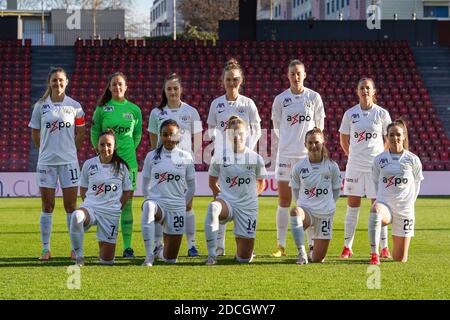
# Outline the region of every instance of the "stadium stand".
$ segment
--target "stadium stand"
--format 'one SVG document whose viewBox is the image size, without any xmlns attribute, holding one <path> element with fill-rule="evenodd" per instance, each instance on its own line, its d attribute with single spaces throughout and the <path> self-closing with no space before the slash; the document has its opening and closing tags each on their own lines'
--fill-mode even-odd
<svg viewBox="0 0 450 320">
<path fill-rule="evenodd" d="M 412 50 L 406 41 L 218 41 L 214 43 L 210 41 L 130 40 L 79 40 L 74 44 L 75 60 L 69 95 L 80 101 L 86 113 L 88 138 L 93 113 L 108 76 L 115 71 L 123 71 L 128 77 L 129 99 L 141 107 L 143 116 L 143 138 L 138 150 L 139 171 L 148 150 L 148 137 L 146 129 L 150 112 L 159 102 L 164 77 L 171 72 L 179 72 L 183 81 L 183 100 L 198 109 L 205 129 L 210 102 L 216 97 L 223 94 L 220 78 L 224 63 L 234 56 L 244 68 L 245 81 L 241 93 L 252 98 L 258 107 L 264 129 L 271 129 L 270 112 L 274 97 L 289 86 L 285 70 L 290 60 L 297 58 L 305 62 L 307 74 L 306 86 L 319 92 L 323 99 L 327 117 L 325 123 L 329 150 L 333 159 L 337 161 L 341 169 L 345 169 L 345 157 L 339 145 L 338 130 L 344 111 L 358 102 L 355 90 L 356 82 L 364 75 L 374 79 L 378 88 L 378 104 L 388 109 L 393 119 L 404 116 L 409 120 L 409 134 L 411 150 L 420 157 L 426 171 L 450 170 L 450 142 L 432 104 L 427 90 L 417 70 Z M 25 118 L 22 111 L 25 106 L 30 106 L 30 42 L 2 41 L 0 45 L 1 60 L 0 65 L 3 87 L 0 96 L 3 105 L 1 115 L 1 130 L 4 138 L 0 142 L 0 171 L 27 171 L 30 139 L 30 131 L 27 126 L 31 112 L 31 107 Z M 79 153 L 80 164 L 95 154 L 87 137 Z M 197 170 L 207 170 L 207 164 L 197 165 Z M 270 150 L 270 131 L 268 137 L 268 150 Z M 203 142 L 205 146 L 211 142 Z"/>
<path fill-rule="evenodd" d="M 28 164 L 30 140 L 31 133 L 28 127 L 30 112 L 28 112 L 30 103 L 30 86 L 31 70 L 30 66 L 31 56 L 31 41 L 25 41 L 23 45 L 21 40 L 6 40 L 0 42 L 0 82 L 2 83 L 0 91 L 0 99 L 1 103 L 0 110 L 0 129 L 1 133 L 0 146 L 0 172 L 15 172 L 28 171 Z"/>
<path fill-rule="evenodd" d="M 242 93 L 252 98 L 258 107 L 262 122 L 262 128 L 269 129 L 271 125 L 270 112 L 274 96 L 288 87 L 286 67 L 291 59 L 298 58 L 305 62 L 307 74 L 306 85 L 320 93 L 323 99 L 327 117 L 325 122 L 329 149 L 333 158 L 339 163 L 341 169 L 345 169 L 345 158 L 339 144 L 338 128 L 345 110 L 357 103 L 355 88 L 357 82 L 363 75 L 374 78 L 378 88 L 378 103 L 388 109 L 393 119 L 404 116 L 409 120 L 411 150 L 419 155 L 423 162 L 425 170 L 450 170 L 449 154 L 450 142 L 434 109 L 427 91 L 416 68 L 414 57 L 407 41 L 260 41 L 256 42 L 238 41 L 197 42 L 191 41 L 119 40 L 105 41 L 80 40 L 75 44 L 76 56 L 75 67 L 70 94 L 79 99 L 86 110 L 88 127 L 96 104 L 109 74 L 119 70 L 129 76 L 129 99 L 141 106 L 146 129 L 150 110 L 158 104 L 164 77 L 171 72 L 178 72 L 183 79 L 184 101 L 198 108 L 205 128 L 210 102 L 223 93 L 220 82 L 222 67 L 229 58 L 235 57 L 244 68 L 245 80 Z M 138 153 L 140 168 L 148 148 L 148 138 L 145 131 Z M 87 140 L 80 153 L 81 162 L 94 154 Z M 197 165 L 197 170 L 207 170 L 207 165 Z"/>
</svg>

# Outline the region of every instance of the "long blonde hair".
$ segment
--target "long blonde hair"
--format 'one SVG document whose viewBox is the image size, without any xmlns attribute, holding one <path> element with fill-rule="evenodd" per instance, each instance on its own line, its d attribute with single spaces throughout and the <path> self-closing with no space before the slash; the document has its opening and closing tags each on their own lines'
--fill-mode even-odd
<svg viewBox="0 0 450 320">
<path fill-rule="evenodd" d="M 47 87 L 45 92 L 41 98 L 38 100 L 41 102 L 45 101 L 50 95 L 51 97 L 52 91 L 50 81 L 53 74 L 60 72 L 64 74 L 67 80 L 68 78 L 66 71 L 63 68 L 59 67 L 55 67 L 57 68 L 52 68 L 48 74 L 47 79 Z"/>
</svg>

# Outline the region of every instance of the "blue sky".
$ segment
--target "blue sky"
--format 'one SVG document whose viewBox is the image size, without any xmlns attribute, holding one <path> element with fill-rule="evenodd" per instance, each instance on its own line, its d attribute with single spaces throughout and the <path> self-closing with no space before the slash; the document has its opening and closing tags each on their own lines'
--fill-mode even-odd
<svg viewBox="0 0 450 320">
<path fill-rule="evenodd" d="M 148 15 L 150 11 L 150 8 L 153 2 L 153 0 L 135 0 L 135 3 L 138 8 L 139 9 L 135 11 L 141 12 L 142 14 L 146 14 Z"/>
</svg>

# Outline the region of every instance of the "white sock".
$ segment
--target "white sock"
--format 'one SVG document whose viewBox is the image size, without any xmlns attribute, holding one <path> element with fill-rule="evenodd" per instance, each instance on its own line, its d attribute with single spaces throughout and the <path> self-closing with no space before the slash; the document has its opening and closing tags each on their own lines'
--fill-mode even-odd
<svg viewBox="0 0 450 320">
<path fill-rule="evenodd" d="M 382 218 L 381 214 L 377 214 L 376 212 L 370 212 L 368 229 L 370 246 L 371 250 L 371 253 L 374 253 L 379 254 L 379 250 L 378 247 L 380 240 L 381 228 L 382 222 Z"/>
<path fill-rule="evenodd" d="M 282 247 L 286 247 L 286 238 L 288 227 L 288 212 L 289 208 L 287 206 L 286 208 L 278 206 L 277 211 L 277 239 L 278 245 L 281 245 Z"/>
<path fill-rule="evenodd" d="M 84 255 L 83 251 L 84 229 L 85 213 L 81 210 L 75 210 L 72 215 L 71 227 L 70 232 L 70 236 L 71 242 L 77 257 L 83 257 Z"/>
<path fill-rule="evenodd" d="M 313 231 L 312 226 L 309 227 L 305 230 L 308 241 L 309 248 L 312 248 L 314 245 L 314 240 L 312 239 Z"/>
<path fill-rule="evenodd" d="M 225 224 L 219 224 L 219 227 L 217 239 L 217 247 L 219 247 L 225 249 L 225 245 L 226 229 L 227 225 Z"/>
<path fill-rule="evenodd" d="M 351 249 L 352 247 L 355 234 L 356 227 L 358 222 L 359 212 L 359 207 L 354 208 L 347 206 L 347 211 L 345 219 L 344 241 L 344 246 Z"/>
<path fill-rule="evenodd" d="M 195 239 L 196 227 L 196 221 L 193 209 L 190 209 L 192 210 L 186 211 L 186 237 L 187 239 L 188 249 L 196 245 Z"/>
<path fill-rule="evenodd" d="M 142 217 L 141 226 L 144 243 L 146 254 L 146 258 L 150 258 L 153 254 L 154 247 L 155 229 L 155 216 L 157 208 L 156 204 L 152 201 L 145 201 L 143 205 Z"/>
<path fill-rule="evenodd" d="M 162 244 L 163 234 L 163 228 L 162 224 L 158 223 L 155 223 L 154 230 L 154 234 L 155 240 L 154 238 L 155 243 L 155 247 L 156 247 Z"/>
<path fill-rule="evenodd" d="M 216 256 L 217 239 L 219 231 L 219 216 L 222 209 L 222 206 L 220 202 L 214 201 L 208 205 L 204 226 L 206 241 L 208 251 L 208 255 L 214 257 Z"/>
<path fill-rule="evenodd" d="M 71 221 L 72 213 L 66 213 L 66 220 L 68 228 L 69 234 L 70 236 L 70 231 Z M 73 250 L 73 246 L 72 245 L 71 250 Z"/>
<path fill-rule="evenodd" d="M 299 251 L 303 249 L 304 251 L 304 235 L 303 222 L 300 216 L 290 216 L 291 228 L 291 229 L 296 246 Z"/>
<path fill-rule="evenodd" d="M 115 259 L 109 260 L 104 260 L 100 258 L 99 259 L 99 263 L 102 265 L 110 266 L 114 265 Z"/>
<path fill-rule="evenodd" d="M 382 226 L 381 228 L 380 245 L 381 249 L 388 247 L 388 226 L 386 225 L 387 226 Z"/>
<path fill-rule="evenodd" d="M 161 261 L 169 264 L 175 264 L 177 262 L 177 258 L 173 259 L 166 259 L 164 256 L 164 250 L 160 250 L 157 258 Z"/>
<path fill-rule="evenodd" d="M 41 240 L 43 248 L 47 250 L 50 250 L 50 238 L 52 227 L 52 215 L 53 214 L 49 213 L 42 212 L 40 218 L 40 228 Z"/>
<path fill-rule="evenodd" d="M 242 258 L 240 258 L 240 257 L 236 255 L 235 257 L 237 261 L 237 262 L 242 263 L 251 263 L 253 259 L 253 253 L 251 257 L 246 259 Z"/>
</svg>

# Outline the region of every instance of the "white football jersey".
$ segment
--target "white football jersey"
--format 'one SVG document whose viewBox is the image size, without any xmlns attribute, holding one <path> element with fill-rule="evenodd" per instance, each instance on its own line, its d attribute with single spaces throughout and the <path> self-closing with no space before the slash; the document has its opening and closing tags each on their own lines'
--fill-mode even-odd
<svg viewBox="0 0 450 320">
<path fill-rule="evenodd" d="M 406 150 L 400 155 L 392 154 L 387 150 L 376 156 L 373 162 L 372 173 L 375 184 L 378 185 L 377 194 L 377 200 L 388 205 L 393 210 L 397 213 L 406 217 L 414 213 L 414 206 L 416 190 L 416 183 L 424 179 L 422 172 L 422 165 L 420 159 L 414 154 Z"/>
<path fill-rule="evenodd" d="M 164 107 L 162 111 L 158 108 L 154 108 L 151 112 L 149 118 L 148 132 L 155 134 L 159 137 L 160 127 L 163 122 L 168 119 L 171 119 L 176 121 L 180 127 L 180 142 L 178 146 L 182 150 L 190 152 L 192 151 L 192 134 L 202 133 L 202 122 L 197 110 L 191 106 L 183 102 L 182 102 L 180 107 L 174 109 L 167 107 L 169 106 Z"/>
<path fill-rule="evenodd" d="M 215 177 L 219 177 L 220 197 L 242 209 L 255 210 L 258 208 L 258 199 L 256 181 L 258 179 L 265 179 L 267 174 L 263 158 L 255 152 L 247 148 L 243 153 L 229 153 L 221 159 L 213 157 L 209 170 L 209 175 Z"/>
<path fill-rule="evenodd" d="M 293 94 L 289 88 L 275 97 L 272 107 L 272 121 L 278 124 L 279 131 L 278 156 L 294 158 L 304 158 L 307 154 L 307 150 L 305 146 L 305 136 L 308 131 L 312 129 L 325 118 L 325 113 L 323 103 L 320 95 L 316 92 L 308 88 L 304 88 L 304 91 L 300 95 Z"/>
<path fill-rule="evenodd" d="M 315 165 L 311 165 L 308 156 L 295 164 L 291 176 L 290 186 L 294 189 L 299 189 L 299 193 L 297 205 L 306 209 L 314 215 L 325 216 L 331 215 L 335 213 L 336 203 L 333 197 L 333 190 L 340 189 L 341 187 L 341 177 L 339 167 L 333 160 L 325 159 L 319 164 Z"/>
<path fill-rule="evenodd" d="M 144 178 L 149 178 L 150 182 L 146 199 L 155 201 L 165 209 L 172 211 L 181 211 L 185 210 L 186 202 L 185 197 L 185 193 L 187 189 L 187 180 L 195 179 L 195 170 L 191 153 L 182 150 L 177 147 L 170 152 L 163 147 L 158 157 L 157 153 L 157 149 L 150 151 L 146 156 L 142 173 Z"/>
<path fill-rule="evenodd" d="M 81 173 L 80 186 L 88 189 L 86 193 L 86 197 L 80 207 L 90 207 L 98 211 L 107 213 L 111 215 L 120 216 L 121 214 L 121 204 L 120 200 L 124 191 L 128 191 L 132 190 L 132 186 L 128 170 L 126 166 L 122 163 L 119 172 L 116 172 L 113 164 L 102 164 L 98 156 L 97 156 L 85 161 Z"/>
<path fill-rule="evenodd" d="M 240 94 L 236 101 L 227 101 L 226 94 L 214 99 L 210 106 L 207 122 L 208 126 L 215 128 L 216 141 L 219 141 L 217 136 L 222 133 L 222 146 L 226 138 L 224 134 L 226 130 L 229 118 L 234 115 L 243 119 L 248 125 L 248 131 L 249 135 L 246 145 L 250 146 L 253 141 L 250 141 L 253 134 L 250 126 L 253 124 L 259 124 L 261 121 L 257 108 L 253 100 Z"/>
<path fill-rule="evenodd" d="M 61 165 L 72 164 L 78 162 L 75 141 L 75 127 L 85 126 L 85 115 L 80 104 L 76 101 L 66 95 L 63 101 L 54 104 L 49 96 L 44 102 L 38 101 L 34 106 L 31 119 L 28 126 L 32 128 L 40 130 L 40 143 L 38 165 Z"/>
<path fill-rule="evenodd" d="M 373 105 L 371 109 L 367 111 L 363 111 L 359 104 L 346 111 L 343 116 L 339 132 L 350 136 L 349 156 L 346 170 L 354 170 L 364 172 L 371 172 L 373 158 L 384 150 L 384 142 L 383 138 L 387 133 L 387 126 L 392 122 L 388 111 L 377 105 Z"/>
</svg>

